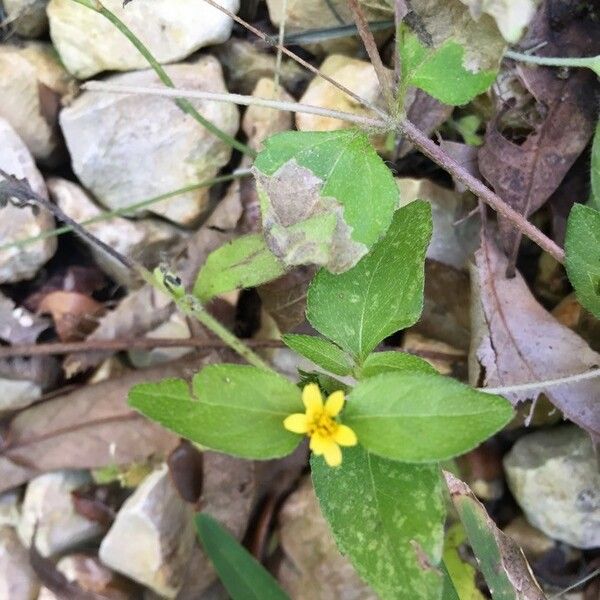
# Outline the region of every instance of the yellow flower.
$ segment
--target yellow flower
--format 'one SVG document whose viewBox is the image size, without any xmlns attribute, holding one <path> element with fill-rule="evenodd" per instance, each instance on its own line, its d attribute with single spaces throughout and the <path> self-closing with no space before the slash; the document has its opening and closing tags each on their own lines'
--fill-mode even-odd
<svg viewBox="0 0 600 600">
<path fill-rule="evenodd" d="M 335 418 L 342 410 L 345 400 L 344 393 L 340 391 L 333 392 L 324 403 L 318 385 L 311 383 L 303 387 L 302 398 L 306 412 L 289 415 L 283 422 L 285 428 L 293 433 L 306 434 L 310 439 L 310 449 L 317 455 L 323 455 L 328 465 L 334 467 L 340 465 L 342 460 L 341 446 L 353 446 L 357 444 L 357 436 L 351 428 L 338 422 Z"/>
</svg>

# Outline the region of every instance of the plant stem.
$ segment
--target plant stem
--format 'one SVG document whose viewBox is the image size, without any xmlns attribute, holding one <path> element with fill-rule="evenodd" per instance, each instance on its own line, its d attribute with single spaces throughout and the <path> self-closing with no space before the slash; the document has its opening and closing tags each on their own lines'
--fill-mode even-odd
<svg viewBox="0 0 600 600">
<path fill-rule="evenodd" d="M 567 376 L 555 379 L 514 385 L 494 388 L 479 388 L 482 392 L 497 394 L 505 394 L 524 391 L 535 390 L 556 386 L 564 384 L 577 383 L 581 381 L 592 379 L 600 377 L 600 369 L 595 369 L 579 374 Z"/>
<path fill-rule="evenodd" d="M 164 85 L 171 88 L 175 88 L 175 85 L 165 70 L 143 43 L 116 15 L 106 8 L 97 0 L 73 0 L 79 4 L 93 10 L 107 19 L 127 38 L 142 55 L 156 73 L 159 78 Z M 181 98 L 176 98 L 175 103 L 183 112 L 189 115 L 210 132 L 228 145 L 236 149 L 244 154 L 254 158 L 257 153 L 249 147 L 223 131 L 201 115 L 189 101 Z"/>
<path fill-rule="evenodd" d="M 250 175 L 250 170 L 240 170 L 228 175 L 220 176 L 206 181 L 193 184 L 135 203 L 110 211 L 105 211 L 94 217 L 80 222 L 79 225 L 84 226 L 93 224 L 117 217 L 125 215 L 133 211 L 139 210 L 167 199 L 192 191 L 205 187 L 209 187 L 215 184 L 231 181 L 238 178 Z M 66 225 L 49 231 L 45 231 L 38 235 L 0 245 L 0 252 L 6 250 L 13 248 L 22 248 L 46 239 L 74 231 L 72 226 Z"/>
<path fill-rule="evenodd" d="M 520 231 L 541 247 L 561 264 L 565 263 L 565 255 L 563 250 L 553 241 L 532 224 L 521 214 L 515 210 L 480 181 L 465 170 L 461 165 L 448 155 L 413 124 L 409 120 L 404 120 L 399 125 L 400 131 L 423 153 L 462 183 L 474 194 L 508 220 Z"/>
<path fill-rule="evenodd" d="M 523 62 L 545 66 L 568 67 L 586 67 L 596 71 L 600 62 L 600 56 L 588 57 L 546 57 L 538 56 L 507 50 L 504 55 L 504 57 Z"/>
<path fill-rule="evenodd" d="M 115 93 L 153 95 L 157 96 L 172 97 L 176 95 L 184 96 L 188 98 L 196 98 L 220 102 L 232 102 L 240 105 L 249 106 L 254 105 L 284 111 L 319 115 L 338 119 L 368 128 L 386 129 L 390 127 L 390 122 L 341 111 L 333 110 L 317 106 L 303 104 L 230 93 L 216 93 L 185 89 L 169 90 L 162 88 L 131 86 L 126 86 L 99 81 L 91 81 L 82 85 L 83 89 Z"/>
</svg>

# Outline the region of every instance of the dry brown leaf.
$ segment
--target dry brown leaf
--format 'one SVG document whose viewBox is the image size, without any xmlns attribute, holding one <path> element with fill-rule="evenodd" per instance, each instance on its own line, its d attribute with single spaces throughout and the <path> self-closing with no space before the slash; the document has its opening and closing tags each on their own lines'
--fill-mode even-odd
<svg viewBox="0 0 600 600">
<path fill-rule="evenodd" d="M 164 457 L 178 444 L 178 438 L 130 409 L 127 403 L 128 390 L 135 384 L 170 377 L 188 377 L 199 367 L 196 360 L 178 362 L 147 370 L 140 370 L 112 380 L 80 389 L 26 409 L 13 418 L 8 424 L 0 446 L 0 492 L 19 485 L 36 475 L 48 471 L 60 469 L 97 468 L 109 465 L 120 465 L 144 461 L 153 456 Z"/>
<path fill-rule="evenodd" d="M 38 312 L 42 314 L 50 314 L 54 322 L 55 328 L 61 341 L 65 342 L 82 340 L 92 331 L 96 328 L 99 318 L 104 311 L 103 305 L 87 295 L 75 292 L 63 291 L 54 291 L 44 296 L 39 305 Z"/>
<path fill-rule="evenodd" d="M 508 386 L 555 379 L 583 373 L 600 365 L 600 354 L 593 351 L 581 337 L 560 323 L 537 302 L 519 272 L 511 280 L 504 277 L 508 261 L 491 240 L 484 240 L 481 248 L 476 254 L 476 265 L 472 271 L 472 325 L 473 335 L 470 360 L 471 382 L 476 385 L 481 383 L 488 387 Z M 600 411 L 597 403 L 600 396 L 600 377 L 575 383 L 556 385 L 533 391 L 520 391 L 504 394 L 514 406 L 528 399 L 536 399 L 542 392 L 568 418 L 592 434 L 600 435 Z"/>
<path fill-rule="evenodd" d="M 556 68 L 519 65 L 517 71 L 522 82 L 538 103 L 537 110 L 542 120 L 521 145 L 505 138 L 498 129 L 498 118 L 488 122 L 484 145 L 479 149 L 479 167 L 482 174 L 500 196 L 516 210 L 527 216 L 542 207 L 559 185 L 592 136 L 596 121 L 596 106 L 592 99 L 597 89 L 597 77 L 588 69 L 574 69 L 567 76 Z M 543 48 L 538 54 L 550 56 L 586 56 L 595 54 L 594 47 L 599 51 L 600 27 L 587 19 L 577 19 L 573 10 L 568 23 L 563 23 L 559 29 L 552 22 L 552 2 L 547 2 L 544 9 L 539 11 L 526 38 L 522 43 L 524 47 L 538 47 L 543 40 Z M 511 256 L 515 256 L 521 236 L 511 225 L 501 221 L 505 248 Z"/>
</svg>

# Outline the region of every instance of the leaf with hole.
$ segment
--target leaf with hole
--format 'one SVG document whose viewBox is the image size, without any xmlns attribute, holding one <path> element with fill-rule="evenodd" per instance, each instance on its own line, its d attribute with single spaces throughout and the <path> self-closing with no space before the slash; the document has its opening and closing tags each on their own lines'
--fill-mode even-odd
<svg viewBox="0 0 600 600">
<path fill-rule="evenodd" d="M 273 254 L 268 248 L 262 234 L 249 234 L 230 241 L 210 254 L 199 273 L 194 286 L 193 294 L 201 300 L 206 301 L 220 294 L 240 288 L 253 287 L 277 278 L 285 273 L 284 265 Z"/>
<path fill-rule="evenodd" d="M 434 374 L 388 372 L 360 381 L 348 396 L 348 402 L 344 412 L 344 423 L 354 430 L 360 443 L 370 452 L 394 460 L 413 462 L 430 462 L 444 460 L 465 453 L 495 433 L 508 423 L 514 414 L 509 403 L 502 397 L 477 391 L 453 379 Z"/>
<path fill-rule="evenodd" d="M 183 437 L 210 449 L 249 459 L 264 459 L 281 457 L 291 453 L 300 441 L 298 436 L 283 428 L 283 421 L 290 413 L 303 412 L 300 389 L 286 379 L 273 373 L 250 366 L 240 365 L 220 364 L 207 366 L 193 378 L 193 396 L 186 381 L 179 379 L 169 379 L 156 383 L 141 384 L 131 388 L 129 395 L 129 404 L 144 415 Z"/>
<path fill-rule="evenodd" d="M 321 457 L 312 457 L 311 464 L 313 483 L 322 510 L 332 530 L 340 550 L 349 557 L 361 577 L 370 584 L 382 600 L 429 600 L 440 597 L 443 578 L 438 566 L 442 555 L 445 509 L 439 468 L 435 465 L 416 465 L 391 461 L 369 453 L 360 447 L 344 449 L 341 467 L 333 469 L 326 465 Z"/>
<path fill-rule="evenodd" d="M 423 304 L 424 270 L 425 253 L 432 233 L 431 208 L 427 202 L 415 201 L 397 211 L 386 234 L 354 268 L 340 275 L 334 275 L 323 269 L 318 272 L 309 289 L 307 304 L 307 318 L 318 331 L 362 361 L 384 339 L 399 330 L 415 323 L 421 313 Z"/>
</svg>

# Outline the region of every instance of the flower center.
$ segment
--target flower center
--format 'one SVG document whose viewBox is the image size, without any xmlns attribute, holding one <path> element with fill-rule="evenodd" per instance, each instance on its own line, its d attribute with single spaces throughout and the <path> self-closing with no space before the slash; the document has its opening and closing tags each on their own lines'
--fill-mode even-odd
<svg viewBox="0 0 600 600">
<path fill-rule="evenodd" d="M 308 428 L 308 434 L 311 436 L 316 433 L 323 437 L 332 437 L 338 427 L 338 423 L 329 415 L 324 411 L 314 417 Z"/>
</svg>

